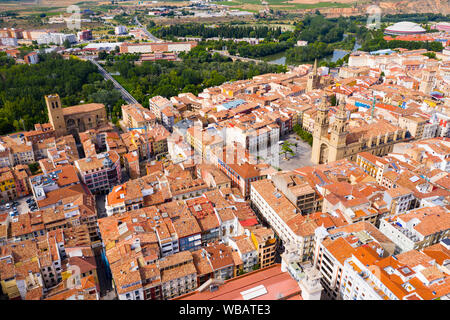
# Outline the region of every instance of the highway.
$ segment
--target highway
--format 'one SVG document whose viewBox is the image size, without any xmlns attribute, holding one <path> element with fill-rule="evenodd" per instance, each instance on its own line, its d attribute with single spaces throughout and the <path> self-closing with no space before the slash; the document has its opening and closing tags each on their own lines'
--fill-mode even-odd
<svg viewBox="0 0 450 320">
<path fill-rule="evenodd" d="M 126 90 L 96 61 L 95 61 L 93 57 L 86 57 L 86 59 L 90 61 L 97 66 L 101 74 L 104 78 L 106 80 L 111 80 L 115 87 L 115 88 L 121 92 L 122 96 L 127 103 L 132 104 L 138 104 L 139 102 Z"/>
<path fill-rule="evenodd" d="M 134 19 L 136 23 L 140 28 L 140 30 L 144 31 L 144 32 L 148 37 L 151 41 L 156 42 L 161 42 L 165 41 L 158 38 L 157 38 L 153 35 L 141 24 L 137 18 L 137 16 L 135 16 Z"/>
</svg>

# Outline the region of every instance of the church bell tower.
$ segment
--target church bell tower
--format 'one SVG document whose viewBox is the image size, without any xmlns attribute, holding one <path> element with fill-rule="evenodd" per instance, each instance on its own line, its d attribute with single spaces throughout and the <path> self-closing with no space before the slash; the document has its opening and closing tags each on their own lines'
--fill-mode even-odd
<svg viewBox="0 0 450 320">
<path fill-rule="evenodd" d="M 46 105 L 47 105 L 48 116 L 50 123 L 55 131 L 56 137 L 64 136 L 67 132 L 62 108 L 60 98 L 58 94 L 54 94 L 45 96 Z"/>
</svg>

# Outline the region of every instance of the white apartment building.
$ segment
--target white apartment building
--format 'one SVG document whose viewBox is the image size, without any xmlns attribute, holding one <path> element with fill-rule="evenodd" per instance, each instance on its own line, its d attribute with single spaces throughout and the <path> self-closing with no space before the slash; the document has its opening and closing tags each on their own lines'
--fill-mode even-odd
<svg viewBox="0 0 450 320">
<path fill-rule="evenodd" d="M 266 179 L 257 181 L 251 183 L 251 187 L 250 198 L 253 206 L 270 225 L 284 244 L 290 243 L 298 250 L 296 252 L 302 261 L 308 260 L 313 255 L 314 239 L 314 231 L 318 226 L 311 220 L 302 216 L 295 206 L 279 191 L 275 187 L 271 181 Z"/>
<path fill-rule="evenodd" d="M 245 147 L 246 150 L 255 158 L 259 156 L 269 163 L 273 162 L 274 158 L 278 159 L 279 151 L 279 145 L 280 129 L 278 125 L 274 123 L 273 124 L 261 125 L 256 123 L 252 125 L 237 124 L 237 125 L 227 127 L 226 130 L 225 140 L 227 145 L 231 145 L 236 142 Z"/>
<path fill-rule="evenodd" d="M 115 34 L 118 35 L 122 35 L 127 34 L 127 28 L 124 26 L 116 26 L 115 29 Z"/>
<path fill-rule="evenodd" d="M 390 209 L 390 213 L 395 215 L 398 214 L 403 213 L 410 209 L 411 203 L 415 198 L 412 192 L 408 189 L 401 186 L 397 186 L 396 188 L 392 188 L 385 191 L 383 196 L 383 200 L 387 205 Z"/>
<path fill-rule="evenodd" d="M 47 33 L 42 35 L 37 39 L 37 43 L 40 44 L 48 44 L 53 43 L 57 45 L 62 45 L 67 40 L 71 43 L 76 43 L 77 41 L 76 35 L 74 34 L 53 33 Z"/>
<path fill-rule="evenodd" d="M 381 219 L 379 228 L 382 233 L 386 235 L 389 239 L 395 243 L 397 252 L 403 252 L 415 249 L 421 249 L 432 245 L 450 236 L 450 214 L 445 207 L 438 206 L 434 207 L 424 207 L 412 210 L 407 213 L 395 216 L 391 216 Z"/>
<path fill-rule="evenodd" d="M 254 266 L 258 263 L 258 252 L 253 243 L 248 235 L 244 235 L 234 238 L 230 238 L 228 244 L 232 248 L 237 252 L 243 263 L 243 271 L 248 272 L 252 271 Z"/>
<path fill-rule="evenodd" d="M 351 257 L 345 260 L 342 275 L 342 285 L 340 291 L 341 298 L 344 300 L 398 300 L 392 291 L 387 288 L 373 272 L 373 268 L 369 267 L 356 257 L 353 254 Z"/>
</svg>

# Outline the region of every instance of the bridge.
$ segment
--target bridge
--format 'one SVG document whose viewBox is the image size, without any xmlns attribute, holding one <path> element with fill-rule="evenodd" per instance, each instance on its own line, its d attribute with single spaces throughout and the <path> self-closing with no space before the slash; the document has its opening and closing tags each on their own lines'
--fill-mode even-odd
<svg viewBox="0 0 450 320">
<path fill-rule="evenodd" d="M 263 63 L 271 64 L 276 65 L 284 65 L 273 61 L 266 61 L 255 59 L 237 56 L 229 54 L 227 51 L 221 50 L 211 50 L 212 52 L 217 53 L 218 53 L 223 56 L 230 58 L 234 61 L 238 60 L 246 62 Z M 293 65 L 286 65 L 287 68 L 291 70 L 296 67 Z"/>
<path fill-rule="evenodd" d="M 127 103 L 132 104 L 139 104 L 139 102 L 126 90 L 122 86 L 119 82 L 118 82 L 96 61 L 95 61 L 93 57 L 86 56 L 88 57 L 84 57 L 91 62 L 95 65 L 96 65 L 99 70 L 100 74 L 104 77 L 105 80 L 110 80 L 113 84 L 116 89 L 119 90 L 122 95 L 123 98 Z"/>
</svg>

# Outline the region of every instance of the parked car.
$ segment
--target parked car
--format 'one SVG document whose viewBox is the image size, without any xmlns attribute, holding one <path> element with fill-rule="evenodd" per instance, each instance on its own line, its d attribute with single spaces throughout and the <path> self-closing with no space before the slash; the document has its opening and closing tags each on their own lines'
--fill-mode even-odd
<svg viewBox="0 0 450 320">
<path fill-rule="evenodd" d="M 6 209 L 10 209 L 11 206 L 10 203 L 6 203 L 5 207 Z"/>
</svg>

